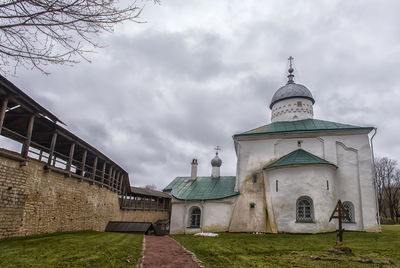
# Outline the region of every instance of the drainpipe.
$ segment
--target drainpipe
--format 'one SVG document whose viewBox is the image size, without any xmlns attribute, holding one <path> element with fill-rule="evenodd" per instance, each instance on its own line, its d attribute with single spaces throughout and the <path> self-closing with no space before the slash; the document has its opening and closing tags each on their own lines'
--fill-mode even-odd
<svg viewBox="0 0 400 268">
<path fill-rule="evenodd" d="M 373 165 L 374 183 L 375 191 L 377 215 L 378 224 L 379 228 L 381 228 L 380 217 L 379 205 L 378 200 L 378 196 L 377 181 L 375 167 L 375 162 L 373 144 L 373 139 L 375 136 L 377 132 L 377 128 L 374 128 L 374 134 L 372 135 L 370 140 L 371 144 L 372 157 Z"/>
</svg>

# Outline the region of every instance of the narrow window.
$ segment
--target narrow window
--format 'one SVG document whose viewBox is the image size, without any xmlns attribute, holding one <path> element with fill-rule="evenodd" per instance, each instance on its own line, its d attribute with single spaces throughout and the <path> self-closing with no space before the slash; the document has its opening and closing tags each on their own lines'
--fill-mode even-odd
<svg viewBox="0 0 400 268">
<path fill-rule="evenodd" d="M 300 147 L 302 146 L 303 140 L 298 140 L 297 142 L 297 146 Z"/>
<path fill-rule="evenodd" d="M 326 182 L 327 190 L 329 190 L 329 181 L 327 180 Z"/>
<path fill-rule="evenodd" d="M 190 227 L 195 228 L 199 228 L 200 226 L 201 212 L 200 208 L 196 207 L 191 210 L 190 223 Z"/>
<path fill-rule="evenodd" d="M 276 192 L 278 192 L 278 180 L 276 180 Z"/>
<path fill-rule="evenodd" d="M 302 197 L 301 197 L 297 200 L 296 207 L 296 221 L 299 222 L 313 222 L 314 214 L 313 208 L 313 204 L 312 199 L 306 196 Z"/>
<path fill-rule="evenodd" d="M 253 177 L 253 183 L 257 183 L 257 174 L 254 174 Z"/>
<path fill-rule="evenodd" d="M 349 216 L 350 220 L 350 221 L 346 219 L 343 219 L 343 223 L 344 222 L 350 223 L 349 222 L 353 223 L 355 222 L 354 217 L 354 207 L 352 203 L 348 201 L 344 201 L 346 202 L 343 202 L 343 206 L 346 210 Z"/>
<path fill-rule="evenodd" d="M 252 208 L 250 209 L 255 208 L 255 203 L 250 203 L 250 208 Z"/>
</svg>

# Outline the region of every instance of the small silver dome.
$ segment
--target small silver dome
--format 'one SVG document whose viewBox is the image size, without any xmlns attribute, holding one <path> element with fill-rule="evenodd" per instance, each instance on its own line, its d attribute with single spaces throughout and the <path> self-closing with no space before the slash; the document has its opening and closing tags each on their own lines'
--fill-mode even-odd
<svg viewBox="0 0 400 268">
<path fill-rule="evenodd" d="M 293 98 L 305 98 L 311 100 L 314 105 L 315 101 L 310 91 L 303 85 L 289 82 L 289 83 L 282 87 L 277 90 L 273 96 L 269 107 L 272 109 L 272 106 L 279 101 L 286 99 Z"/>
<path fill-rule="evenodd" d="M 213 167 L 220 167 L 222 165 L 222 161 L 218 156 L 217 154 L 211 161 L 212 168 Z"/>
</svg>

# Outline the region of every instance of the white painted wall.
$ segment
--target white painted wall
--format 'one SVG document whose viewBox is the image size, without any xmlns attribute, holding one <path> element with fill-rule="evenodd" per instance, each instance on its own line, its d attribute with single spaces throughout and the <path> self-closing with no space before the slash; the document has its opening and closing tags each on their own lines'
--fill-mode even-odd
<svg viewBox="0 0 400 268">
<path fill-rule="evenodd" d="M 292 121 L 313 118 L 313 104 L 311 100 L 303 98 L 291 98 L 289 99 L 281 100 L 273 105 L 271 111 L 271 122 L 284 121 Z M 297 105 L 299 101 L 300 106 Z"/>
<path fill-rule="evenodd" d="M 275 221 L 277 228 L 277 232 L 304 233 L 329 232 L 335 230 L 335 224 L 327 222 L 336 203 L 335 188 L 335 173 L 336 169 L 332 166 L 325 165 L 315 166 L 317 165 L 310 166 L 292 167 L 269 170 L 264 170 L 264 177 L 268 182 L 265 187 L 266 195 L 271 196 L 271 202 L 267 203 L 268 211 L 272 211 L 275 217 Z M 296 222 L 296 201 L 303 196 L 308 196 L 313 200 L 314 212 L 314 223 L 300 223 Z M 278 181 L 278 192 L 276 188 L 276 181 Z M 329 183 L 329 189 L 327 189 L 327 180 Z M 269 220 L 273 220 L 269 214 Z"/>
<path fill-rule="evenodd" d="M 379 231 L 376 218 L 377 213 L 371 152 L 368 135 L 355 132 L 339 133 L 335 135 L 331 132 L 320 132 L 322 133 L 295 134 L 275 136 L 249 136 L 236 138 L 235 143 L 238 154 L 237 169 L 237 183 L 236 188 L 243 194 L 242 186 L 245 179 L 255 172 L 260 171 L 266 164 L 283 156 L 299 148 L 296 141 L 301 140 L 301 148 L 338 166 L 337 170 L 332 173 L 330 186 L 334 189 L 332 198 L 339 199 L 352 202 L 355 209 L 356 223 L 345 224 L 345 228 L 349 230 L 370 231 Z M 312 181 L 319 180 L 323 174 L 318 173 L 312 174 L 308 171 L 302 175 L 297 175 L 297 171 L 302 168 L 294 168 L 292 179 L 288 179 L 286 172 L 274 171 L 276 176 L 281 176 L 295 187 L 305 184 L 313 189 Z M 289 216 L 275 215 L 277 222 L 277 230 L 285 232 L 291 230 L 297 232 L 297 227 L 287 227 L 283 221 Z M 312 193 L 317 198 L 314 204 L 317 208 L 321 206 L 330 213 L 333 209 L 334 205 L 319 199 L 318 190 Z M 319 222 L 315 228 L 304 227 L 304 231 L 324 231 L 330 228 L 330 224 Z M 265 181 L 266 193 L 265 197 L 268 207 L 271 203 L 275 203 L 274 195 L 268 196 L 267 185 L 275 188 L 275 182 Z M 297 178 L 303 176 L 303 181 L 299 184 Z M 322 184 L 326 185 L 326 179 L 317 183 Z M 244 211 L 235 211 L 236 214 L 247 213 Z M 304 177 L 308 173 L 311 181 Z M 278 207 L 273 210 L 274 212 L 282 209 Z M 323 221 L 325 214 L 319 214 L 324 216 L 318 220 Z M 267 179 L 271 174 L 265 174 Z M 247 226 L 251 229 L 256 227 Z M 270 226 L 274 226 L 273 221 Z"/>
<path fill-rule="evenodd" d="M 201 231 L 208 232 L 225 232 L 229 230 L 229 225 L 233 211 L 234 205 L 237 199 L 237 196 L 218 200 L 196 201 L 182 201 L 172 198 L 172 206 L 171 217 L 170 234 L 184 234 L 196 233 Z M 201 228 L 190 228 L 190 212 L 191 208 L 196 206 L 201 209 Z"/>
</svg>

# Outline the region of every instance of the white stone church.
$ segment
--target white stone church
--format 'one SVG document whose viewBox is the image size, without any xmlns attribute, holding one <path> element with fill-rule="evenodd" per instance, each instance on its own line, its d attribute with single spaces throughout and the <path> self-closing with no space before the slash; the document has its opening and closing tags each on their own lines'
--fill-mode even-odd
<svg viewBox="0 0 400 268">
<path fill-rule="evenodd" d="M 212 168 L 211 177 L 197 177 L 197 160 L 193 159 L 191 176 L 176 178 L 163 190 L 172 194 L 172 207 L 170 229 L 171 233 L 223 232 L 308 233 L 328 232 L 336 230 L 337 220 L 329 221 L 330 216 L 338 200 L 341 200 L 350 217 L 343 225 L 346 230 L 377 232 L 381 230 L 377 220 L 377 202 L 374 178 L 371 146 L 372 138 L 376 131 L 374 127 L 363 127 L 314 119 L 313 108 L 315 101 L 310 91 L 304 85 L 294 83 L 293 69 L 290 65 L 287 84 L 277 90 L 273 96 L 269 107 L 271 111 L 271 123 L 233 136 L 237 157 L 237 176 L 220 176 L 221 159 L 216 155 L 211 162 Z"/>
</svg>

